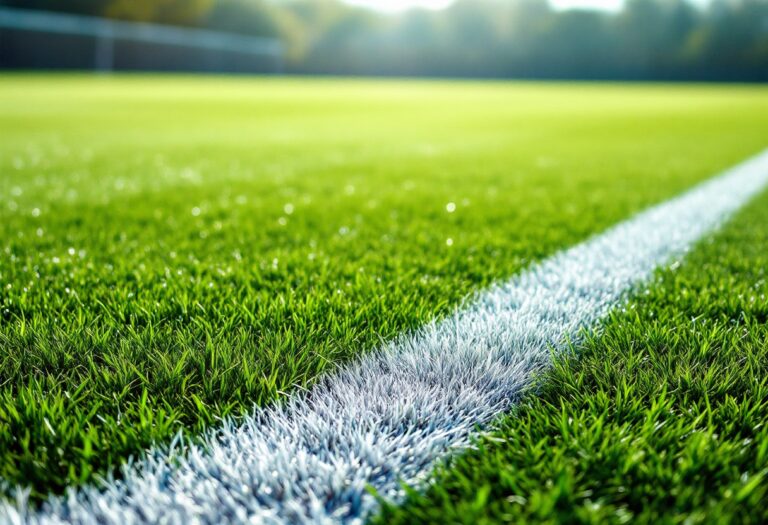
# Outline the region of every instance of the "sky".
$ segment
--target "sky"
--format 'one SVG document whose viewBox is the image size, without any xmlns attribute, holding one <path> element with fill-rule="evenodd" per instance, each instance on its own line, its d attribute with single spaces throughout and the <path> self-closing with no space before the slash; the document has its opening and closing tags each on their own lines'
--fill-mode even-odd
<svg viewBox="0 0 768 525">
<path fill-rule="evenodd" d="M 451 3 L 451 0 L 345 0 L 349 3 L 372 8 L 380 11 L 395 12 L 402 11 L 410 8 L 417 7 L 432 9 L 440 9 L 445 7 Z M 624 0 L 550 0 L 550 4 L 557 9 L 586 8 L 612 10 L 617 10 L 621 8 Z"/>
</svg>

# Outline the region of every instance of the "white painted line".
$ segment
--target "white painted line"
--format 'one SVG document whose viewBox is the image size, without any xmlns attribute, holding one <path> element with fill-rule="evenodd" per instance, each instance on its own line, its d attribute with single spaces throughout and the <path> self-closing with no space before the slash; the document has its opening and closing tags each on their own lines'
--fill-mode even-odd
<svg viewBox="0 0 768 525">
<path fill-rule="evenodd" d="M 565 339 L 577 337 L 582 328 L 594 326 L 638 284 L 649 279 L 656 268 L 681 255 L 693 243 L 721 223 L 768 183 L 768 151 L 675 199 L 655 207 L 578 246 L 558 254 L 510 281 L 479 295 L 464 311 L 399 339 L 322 380 L 306 394 L 294 396 L 282 406 L 258 410 L 238 426 L 228 424 L 211 436 L 207 447 L 190 446 L 171 463 L 167 452 L 156 450 L 144 461 L 124 468 L 124 477 L 101 488 L 72 489 L 66 497 L 50 499 L 40 511 L 27 511 L 24 499 L 0 507 L 0 523 L 104 523 L 122 525 L 137 523 L 358 523 L 377 509 L 376 501 L 365 489 L 369 485 L 394 502 L 404 498 L 400 482 L 419 483 L 426 481 L 436 461 L 465 446 L 478 425 L 485 425 L 516 402 L 538 372 L 550 365 L 552 347 L 562 347 Z"/>
</svg>

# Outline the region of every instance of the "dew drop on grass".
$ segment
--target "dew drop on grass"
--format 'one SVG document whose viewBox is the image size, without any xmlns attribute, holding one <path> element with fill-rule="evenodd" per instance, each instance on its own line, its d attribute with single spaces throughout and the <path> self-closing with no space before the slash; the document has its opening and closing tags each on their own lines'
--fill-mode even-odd
<svg viewBox="0 0 768 525">
<path fill-rule="evenodd" d="M 294 211 L 294 205 L 291 203 L 286 203 L 283 208 L 285 214 L 287 215 L 291 215 Z"/>
<path fill-rule="evenodd" d="M 448 213 L 452 213 L 455 212 L 456 208 L 456 204 L 454 202 L 450 202 L 446 204 L 446 210 Z"/>
<path fill-rule="evenodd" d="M 192 216 L 198 217 L 201 213 L 201 211 L 199 207 L 193 207 L 191 211 Z"/>
<path fill-rule="evenodd" d="M 447 238 L 446 241 L 446 245 L 450 247 L 451 246 L 452 246 L 454 242 L 452 238 Z"/>
</svg>

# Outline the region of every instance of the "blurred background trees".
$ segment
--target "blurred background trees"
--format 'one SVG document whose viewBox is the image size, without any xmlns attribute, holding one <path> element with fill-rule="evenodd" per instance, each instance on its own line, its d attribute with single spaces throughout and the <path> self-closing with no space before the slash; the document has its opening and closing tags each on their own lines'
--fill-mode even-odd
<svg viewBox="0 0 768 525">
<path fill-rule="evenodd" d="M 628 0 L 619 12 L 592 10 L 555 10 L 544 0 L 458 0 L 446 9 L 437 11 L 413 10 L 398 14 L 384 14 L 332 0 L 0 0 L 0 4 L 30 9 L 62 11 L 121 19 L 201 27 L 246 34 L 281 38 L 288 48 L 288 71 L 297 73 L 544 78 L 768 81 L 768 0 L 715 0 L 695 4 L 685 0 Z"/>
</svg>

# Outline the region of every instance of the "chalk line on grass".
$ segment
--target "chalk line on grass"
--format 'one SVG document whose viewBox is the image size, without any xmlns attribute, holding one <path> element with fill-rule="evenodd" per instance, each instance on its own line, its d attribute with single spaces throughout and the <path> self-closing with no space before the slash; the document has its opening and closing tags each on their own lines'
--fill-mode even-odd
<svg viewBox="0 0 768 525">
<path fill-rule="evenodd" d="M 71 489 L 65 496 L 52 498 L 39 510 L 29 510 L 23 493 L 16 502 L 0 504 L 0 523 L 103 523 L 125 525 L 133 523 L 359 523 L 377 509 L 377 501 L 367 490 L 368 485 L 388 500 L 401 501 L 404 496 L 401 483 L 418 484 L 427 480 L 437 460 L 468 445 L 473 432 L 516 403 L 538 373 L 550 365 L 553 349 L 561 349 L 584 328 L 593 327 L 636 286 L 648 280 L 656 268 L 683 254 L 691 244 L 715 228 L 768 183 L 768 150 L 676 198 L 654 207 L 577 246 L 557 254 L 507 282 L 477 295 L 469 305 L 450 317 L 402 337 L 323 378 L 307 392 L 295 395 L 281 405 L 256 410 L 250 417 L 208 434 L 206 446 L 190 445 L 183 450 L 154 449 L 141 461 L 122 468 L 122 479 L 109 481 L 102 486 Z"/>
</svg>

